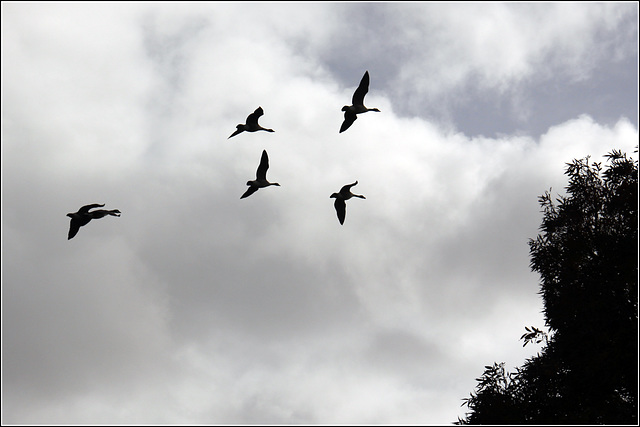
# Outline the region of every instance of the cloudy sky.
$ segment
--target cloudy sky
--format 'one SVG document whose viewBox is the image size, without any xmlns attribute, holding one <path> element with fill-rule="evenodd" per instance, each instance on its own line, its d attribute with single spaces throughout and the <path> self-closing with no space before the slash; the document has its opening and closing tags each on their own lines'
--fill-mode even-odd
<svg viewBox="0 0 640 427">
<path fill-rule="evenodd" d="M 504 361 L 511 370 L 540 349 L 517 341 L 527 325 L 544 326 L 537 274 L 530 272 L 527 240 L 536 236 L 542 216 L 536 198 L 552 187 L 552 194 L 564 194 L 566 162 L 589 155 L 598 161 L 613 148 L 635 155 L 638 137 L 638 7 L 636 3 L 138 3 L 2 3 L 2 423 L 403 424 L 449 424 L 465 413 L 461 400 L 472 391 L 486 364 Z M 382 111 L 363 114 L 350 129 L 339 134 L 343 112 L 366 69 L 372 78 L 366 104 Z M 121 210 L 122 216 L 94 220 L 68 241 L 69 213 L 90 202 Z M 281 183 L 240 200 L 265 148 L 270 158 L 269 179 Z M 358 179 L 353 191 L 367 198 L 349 200 L 345 225 L 339 225 L 329 194 Z M 276 132 L 245 133 L 226 139 L 260 105 L 265 111 L 259 122 Z"/>
</svg>

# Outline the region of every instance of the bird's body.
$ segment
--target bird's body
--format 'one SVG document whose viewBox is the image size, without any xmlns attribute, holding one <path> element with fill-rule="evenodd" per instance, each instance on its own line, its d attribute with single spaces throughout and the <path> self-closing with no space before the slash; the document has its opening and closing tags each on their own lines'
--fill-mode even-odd
<svg viewBox="0 0 640 427">
<path fill-rule="evenodd" d="M 370 111 L 380 112 L 380 110 L 376 108 L 367 108 L 364 104 L 364 98 L 368 91 L 369 83 L 369 74 L 367 70 L 361 80 L 361 81 L 352 98 L 352 105 L 343 107 L 341 111 L 344 111 L 344 120 L 340 129 L 340 134 L 350 127 L 357 118 L 357 114 L 361 114 Z"/>
<path fill-rule="evenodd" d="M 259 189 L 264 188 L 270 186 L 280 186 L 280 183 L 273 183 L 269 182 L 266 178 L 266 174 L 269 167 L 269 161 L 268 156 L 266 150 L 263 150 L 260 163 L 257 169 L 256 174 L 256 180 L 251 180 L 246 183 L 249 187 L 246 191 L 241 197 L 241 199 L 248 197 Z"/>
<path fill-rule="evenodd" d="M 263 109 L 259 106 L 255 111 L 248 116 L 245 124 L 239 124 L 236 126 L 236 130 L 228 139 L 244 131 L 251 132 L 261 131 L 274 132 L 274 130 L 265 128 L 258 124 L 258 120 L 264 113 Z"/>
<path fill-rule="evenodd" d="M 108 215 L 120 217 L 121 212 L 117 209 L 111 210 L 98 209 L 90 212 L 90 209 L 106 206 L 103 204 L 91 204 L 81 207 L 76 213 L 68 213 L 67 216 L 71 218 L 68 236 L 68 240 L 74 237 L 78 232 L 81 227 L 89 223 L 93 219 L 98 219 Z"/>
<path fill-rule="evenodd" d="M 352 184 L 344 185 L 338 193 L 333 193 L 329 198 L 335 198 L 334 206 L 339 220 L 340 224 L 344 223 L 346 216 L 346 201 L 354 197 L 365 199 L 365 196 L 351 193 L 351 188 L 359 183 L 358 181 L 356 181 Z"/>
</svg>

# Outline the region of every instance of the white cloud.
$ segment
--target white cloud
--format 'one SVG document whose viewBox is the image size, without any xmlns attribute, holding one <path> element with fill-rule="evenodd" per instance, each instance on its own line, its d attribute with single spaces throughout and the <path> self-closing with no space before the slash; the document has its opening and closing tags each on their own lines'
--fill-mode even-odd
<svg viewBox="0 0 640 427">
<path fill-rule="evenodd" d="M 407 66 L 403 64 L 402 73 L 406 78 L 400 80 L 408 88 L 412 86 L 404 79 L 412 82 L 416 80 L 430 84 L 429 89 L 418 95 L 432 94 L 441 96 L 464 85 L 465 81 L 477 77 L 475 81 L 485 88 L 505 91 L 530 79 L 549 79 L 552 74 L 561 73 L 573 78 L 585 78 L 590 75 L 596 63 L 606 56 L 605 47 L 625 45 L 627 53 L 633 41 L 628 32 L 624 38 L 617 30 L 618 25 L 632 9 L 623 4 L 594 4 L 588 7 L 574 4 L 476 4 L 463 8 L 452 5 L 439 5 L 419 10 L 401 9 L 404 16 L 420 23 L 415 28 L 421 28 L 414 35 L 412 62 Z M 421 74 L 428 74 L 430 79 L 416 79 Z"/>
</svg>

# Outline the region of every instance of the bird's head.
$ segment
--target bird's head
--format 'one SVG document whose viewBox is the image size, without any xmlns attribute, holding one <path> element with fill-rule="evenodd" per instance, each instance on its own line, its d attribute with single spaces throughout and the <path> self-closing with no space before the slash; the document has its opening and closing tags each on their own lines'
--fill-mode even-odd
<svg viewBox="0 0 640 427">
<path fill-rule="evenodd" d="M 339 197 L 338 193 L 334 193 L 330 195 L 330 198 L 335 198 Z"/>
<path fill-rule="evenodd" d="M 342 107 L 341 111 L 347 111 L 349 110 L 349 106 L 346 105 Z"/>
<path fill-rule="evenodd" d="M 73 218 L 73 213 L 69 213 L 65 215 L 69 217 L 72 218 Z"/>
</svg>

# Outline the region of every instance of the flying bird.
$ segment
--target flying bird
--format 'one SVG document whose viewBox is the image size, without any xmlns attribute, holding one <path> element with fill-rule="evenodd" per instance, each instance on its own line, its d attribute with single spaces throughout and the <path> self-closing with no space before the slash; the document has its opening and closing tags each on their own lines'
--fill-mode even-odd
<svg viewBox="0 0 640 427">
<path fill-rule="evenodd" d="M 352 106 L 344 106 L 341 111 L 344 111 L 344 120 L 340 129 L 340 134 L 350 127 L 357 118 L 357 114 L 366 113 L 364 112 L 373 111 L 380 112 L 380 110 L 376 108 L 367 108 L 364 104 L 364 98 L 368 91 L 369 83 L 369 73 L 366 71 L 360 82 L 358 88 L 356 89 L 352 98 Z"/>
<path fill-rule="evenodd" d="M 269 132 L 274 132 L 274 130 L 265 128 L 258 124 L 258 120 L 264 113 L 262 107 L 258 107 L 255 111 L 248 116 L 246 120 L 246 124 L 239 124 L 236 126 L 236 130 L 228 139 L 244 131 L 253 132 L 261 130 Z"/>
<path fill-rule="evenodd" d="M 266 150 L 263 150 L 260 163 L 257 169 L 256 174 L 256 180 L 251 180 L 246 183 L 249 187 L 246 191 L 241 197 L 241 199 L 245 198 L 256 192 L 258 189 L 266 187 L 273 185 L 276 186 L 280 186 L 280 183 L 273 183 L 269 182 L 266 178 L 266 174 L 269 167 L 269 161 L 268 156 Z"/>
<path fill-rule="evenodd" d="M 91 204 L 82 207 L 75 213 L 69 213 L 65 216 L 71 217 L 68 236 L 68 240 L 73 238 L 78 232 L 81 226 L 88 224 L 93 219 L 98 219 L 108 215 L 119 217 L 121 213 L 118 209 L 110 210 L 99 209 L 89 212 L 90 209 L 106 206 L 103 204 Z"/>
<path fill-rule="evenodd" d="M 337 214 L 337 216 L 341 225 L 344 223 L 346 215 L 346 201 L 353 197 L 357 197 L 365 200 L 365 196 L 351 193 L 351 188 L 359 183 L 357 181 L 352 184 L 344 185 L 338 193 L 333 193 L 329 198 L 335 198 L 334 206 Z"/>
</svg>

